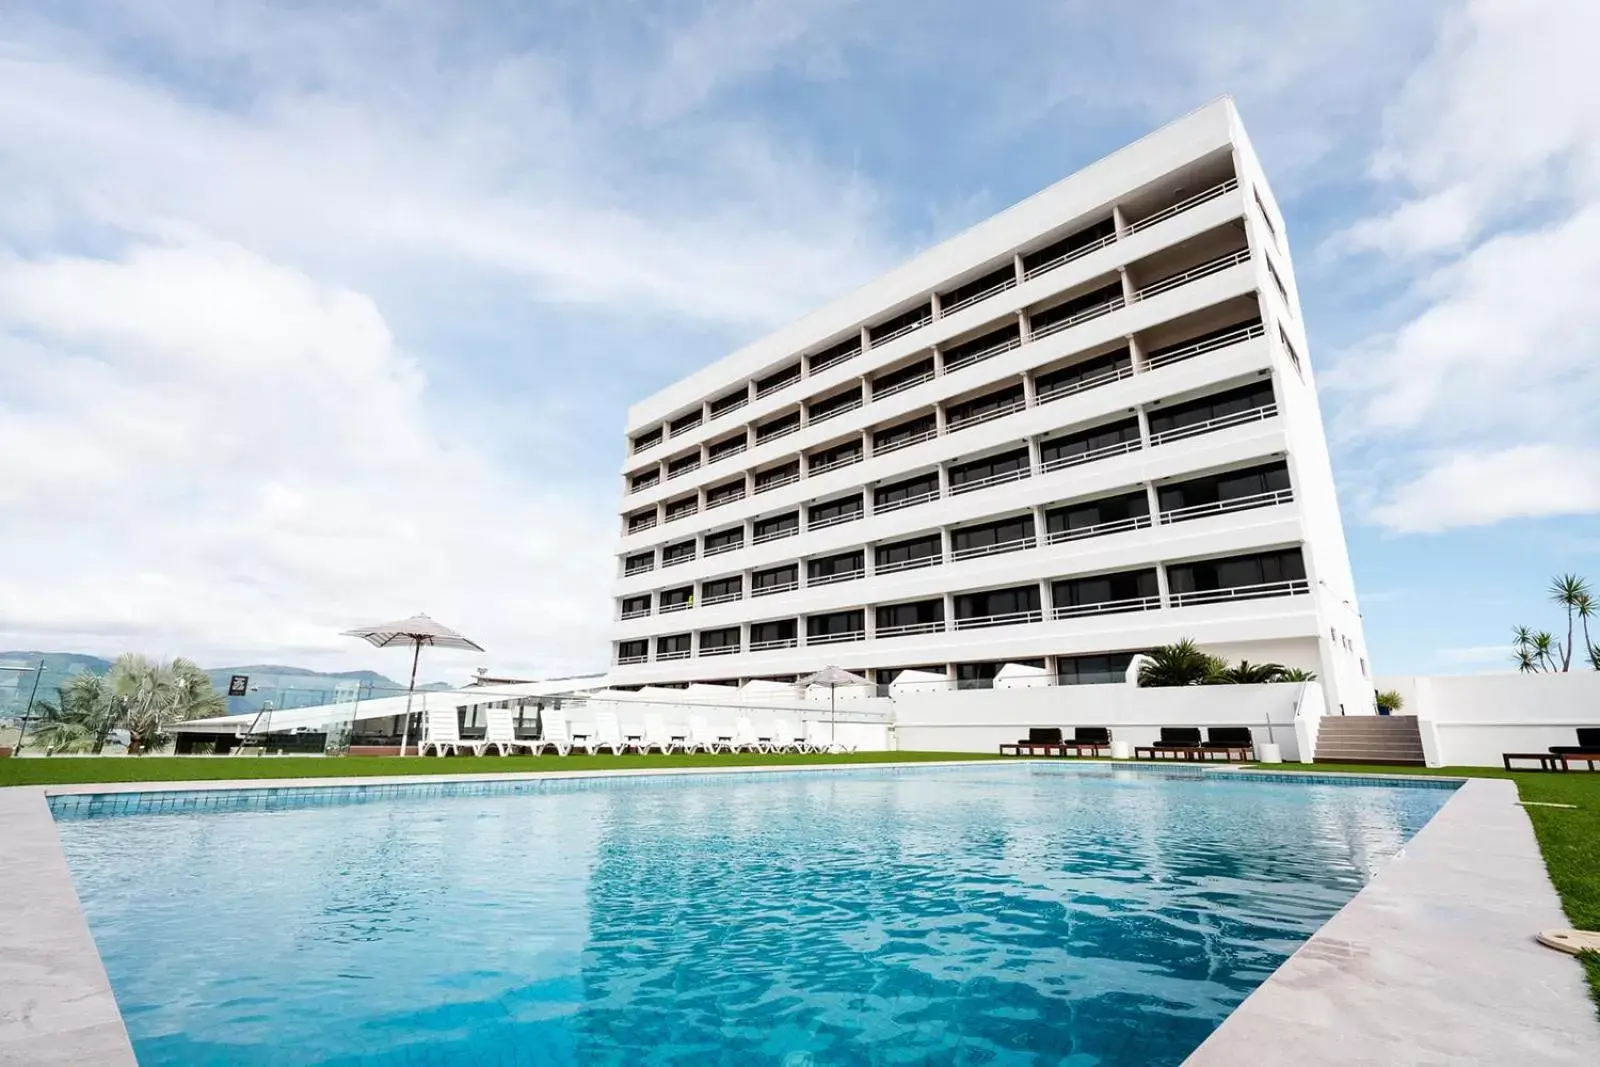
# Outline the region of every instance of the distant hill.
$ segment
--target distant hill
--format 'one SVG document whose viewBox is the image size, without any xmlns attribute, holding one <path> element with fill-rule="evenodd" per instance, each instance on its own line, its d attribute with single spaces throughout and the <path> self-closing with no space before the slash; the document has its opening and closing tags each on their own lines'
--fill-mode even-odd
<svg viewBox="0 0 1600 1067">
<path fill-rule="evenodd" d="M 268 699 L 277 708 L 312 706 L 359 694 L 364 699 L 403 693 L 406 685 L 372 670 L 322 672 L 290 665 L 250 664 L 206 669 L 216 690 L 226 695 L 232 676 L 246 675 L 250 691 L 243 697 L 228 697 L 229 713 L 240 714 L 259 710 Z M 22 671 L 0 669 L 0 719 L 22 715 L 34 688 L 36 665 L 43 659 L 44 669 L 38 680 L 37 699 L 55 701 L 58 689 L 77 673 L 105 674 L 111 667 L 111 660 L 83 653 L 0 650 L 0 666 L 28 668 Z M 418 691 L 454 688 L 445 682 L 418 683 Z"/>
</svg>

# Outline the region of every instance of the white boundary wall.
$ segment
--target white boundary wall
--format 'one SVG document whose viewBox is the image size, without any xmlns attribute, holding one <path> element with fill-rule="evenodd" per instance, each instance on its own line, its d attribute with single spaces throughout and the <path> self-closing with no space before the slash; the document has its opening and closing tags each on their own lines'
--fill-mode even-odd
<svg viewBox="0 0 1600 1067">
<path fill-rule="evenodd" d="M 1510 673 L 1477 675 L 1379 678 L 1377 688 L 1398 691 L 1405 702 L 1400 712 L 1417 716 L 1428 766 L 1501 766 L 1504 752 L 1544 752 L 1552 745 L 1575 745 L 1578 727 L 1600 727 L 1600 672 L 1576 669 L 1569 673 Z"/>
</svg>

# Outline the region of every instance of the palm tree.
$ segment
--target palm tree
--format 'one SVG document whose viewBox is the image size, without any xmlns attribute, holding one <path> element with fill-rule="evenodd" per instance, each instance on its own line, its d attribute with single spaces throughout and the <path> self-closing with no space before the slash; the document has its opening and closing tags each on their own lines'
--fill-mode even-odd
<svg viewBox="0 0 1600 1067">
<path fill-rule="evenodd" d="M 1546 671 L 1555 671 L 1560 651 L 1559 643 L 1549 632 L 1541 631 L 1532 635 L 1532 639 L 1530 647 L 1535 659 L 1542 665 L 1542 669 Z"/>
<path fill-rule="evenodd" d="M 1277 680 L 1283 682 L 1309 682 L 1318 680 L 1316 672 L 1297 667 L 1284 669 Z"/>
<path fill-rule="evenodd" d="M 162 664 L 140 655 L 130 653 L 119 657 L 113 664 L 109 676 L 111 688 L 120 706 L 119 722 L 130 734 L 129 753 L 136 754 L 157 746 L 172 723 L 225 713 L 225 700 L 215 690 L 205 672 L 192 662 L 181 658 Z"/>
<path fill-rule="evenodd" d="M 101 676 L 86 672 L 75 675 L 57 690 L 58 701 L 39 705 L 42 717 L 35 733 L 48 755 L 58 752 L 98 752 L 113 721 L 114 706 L 109 688 Z"/>
<path fill-rule="evenodd" d="M 1513 627 L 1513 656 L 1517 662 L 1519 671 L 1526 673 L 1537 672 L 1540 668 L 1533 652 L 1534 635 L 1528 627 L 1519 625 Z"/>
<path fill-rule="evenodd" d="M 1207 684 L 1262 684 L 1280 681 L 1285 669 L 1282 665 L 1273 663 L 1252 664 L 1242 659 L 1236 666 L 1223 666 L 1208 676 L 1205 680 Z"/>
<path fill-rule="evenodd" d="M 1600 603 L 1596 602 L 1592 594 L 1586 589 L 1576 599 L 1574 610 L 1581 622 L 1584 646 L 1591 665 L 1595 670 L 1600 670 L 1600 653 L 1597 653 L 1597 647 L 1591 640 L 1588 620 L 1600 610 Z"/>
<path fill-rule="evenodd" d="M 1556 651 L 1564 672 L 1570 670 L 1574 632 L 1574 617 L 1580 605 L 1589 599 L 1590 591 L 1585 580 L 1572 572 L 1552 578 L 1549 588 L 1551 599 L 1565 608 L 1568 626 L 1567 638 L 1564 647 L 1557 645 Z"/>
<path fill-rule="evenodd" d="M 1141 687 L 1170 687 L 1200 684 L 1225 664 L 1219 659 L 1204 652 L 1190 639 L 1186 638 L 1176 643 L 1158 647 L 1149 651 L 1140 665 L 1136 683 Z"/>
</svg>

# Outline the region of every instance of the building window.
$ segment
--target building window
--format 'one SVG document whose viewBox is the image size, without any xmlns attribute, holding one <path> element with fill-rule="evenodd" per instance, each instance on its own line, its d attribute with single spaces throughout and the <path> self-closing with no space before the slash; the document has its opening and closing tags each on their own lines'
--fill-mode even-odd
<svg viewBox="0 0 1600 1067">
<path fill-rule="evenodd" d="M 754 540 L 759 542 L 799 533 L 799 521 L 798 512 L 791 512 L 757 521 L 754 525 Z"/>
<path fill-rule="evenodd" d="M 910 540 L 877 546 L 875 550 L 875 568 L 879 571 L 894 569 L 904 569 L 924 560 L 942 560 L 942 541 L 940 535 L 935 534 Z"/>
<path fill-rule="evenodd" d="M 1149 517 L 1149 501 L 1147 493 L 1141 491 L 1109 498 L 1070 505 L 1049 510 L 1045 515 L 1050 534 L 1068 535 L 1119 523 L 1130 529 L 1142 524 L 1137 521 Z"/>
<path fill-rule="evenodd" d="M 1089 386 L 1122 377 L 1131 372 L 1131 352 L 1126 348 L 1076 363 L 1072 366 L 1035 376 L 1036 399 L 1039 403 L 1078 391 Z"/>
<path fill-rule="evenodd" d="M 808 526 L 813 528 L 859 518 L 863 511 L 862 496 L 858 495 L 811 506 L 808 512 Z"/>
<path fill-rule="evenodd" d="M 1127 670 L 1131 664 L 1134 653 L 1129 652 L 1073 657 L 1061 657 L 1057 660 L 1058 682 L 1063 685 L 1098 684 L 1119 684 L 1125 682 Z"/>
<path fill-rule="evenodd" d="M 939 478 L 936 470 L 905 481 L 877 487 L 873 493 L 875 511 L 890 510 L 939 496 Z"/>
<path fill-rule="evenodd" d="M 1158 581 L 1155 569 L 1149 569 L 1052 582 L 1052 602 L 1058 614 L 1087 614 L 1095 612 L 1076 612 L 1080 608 L 1096 608 L 1106 605 L 1120 605 L 1122 610 L 1141 610 L 1158 606 Z"/>
<path fill-rule="evenodd" d="M 817 638 L 841 638 L 858 637 L 863 633 L 864 623 L 864 613 L 861 609 L 807 617 L 807 640 L 815 643 Z"/>
<path fill-rule="evenodd" d="M 648 640 L 631 640 L 619 642 L 617 648 L 617 662 L 622 663 L 640 662 L 648 657 Z"/>
<path fill-rule="evenodd" d="M 691 540 L 665 547 L 662 553 L 663 565 L 669 565 L 696 559 L 696 543 Z"/>
<path fill-rule="evenodd" d="M 1303 378 L 1304 372 L 1300 357 L 1281 324 L 1279 328 L 1281 345 L 1296 372 Z"/>
<path fill-rule="evenodd" d="M 691 607 L 694 601 L 694 591 L 692 585 L 664 591 L 660 594 L 660 606 L 663 613 L 673 610 L 678 610 Z"/>
<path fill-rule="evenodd" d="M 788 367 L 756 381 L 756 396 L 759 398 L 799 380 L 801 376 L 801 365 L 797 362 Z"/>
<path fill-rule="evenodd" d="M 1248 555 L 1171 566 L 1168 570 L 1169 586 L 1174 594 L 1199 593 L 1305 581 L 1306 573 L 1300 548 Z"/>
<path fill-rule="evenodd" d="M 952 530 L 952 552 L 958 555 L 975 555 L 994 550 L 997 546 L 1008 545 L 1027 546 L 1018 542 L 1031 543 L 1034 536 L 1034 521 L 1032 515 L 1023 515 L 995 522 Z"/>
<path fill-rule="evenodd" d="M 784 591 L 798 587 L 798 564 L 789 564 L 762 571 L 757 571 L 752 574 L 752 594 L 758 596 L 768 593 Z"/>
<path fill-rule="evenodd" d="M 1121 421 L 1065 435 L 1044 441 L 1041 445 L 1041 461 L 1047 470 L 1069 465 L 1098 456 L 1139 447 L 1141 438 L 1138 419 L 1130 418 Z"/>
<path fill-rule="evenodd" d="M 634 437 L 632 443 L 633 452 L 639 452 L 654 446 L 662 440 L 662 431 L 659 427 Z"/>
<path fill-rule="evenodd" d="M 1204 477 L 1158 487 L 1159 504 L 1164 513 L 1194 508 L 1209 511 L 1208 505 L 1226 505 L 1232 502 L 1257 500 L 1262 503 L 1276 502 L 1276 494 L 1287 493 L 1290 488 L 1289 472 L 1285 463 L 1279 462 Z"/>
<path fill-rule="evenodd" d="M 863 551 L 857 551 L 810 560 L 807 564 L 808 584 L 824 584 L 853 577 L 860 577 L 864 572 Z"/>
<path fill-rule="evenodd" d="M 742 577 L 734 576 L 722 579 L 702 582 L 702 603 L 707 604 L 739 599 L 742 594 Z"/>
<path fill-rule="evenodd" d="M 721 652 L 739 651 L 741 645 L 741 636 L 739 627 L 731 627 L 700 632 L 700 650 L 702 654 Z"/>
<path fill-rule="evenodd" d="M 957 621 L 1031 614 L 1037 615 L 1040 609 L 1040 592 L 1037 584 L 1022 587 L 994 590 L 955 596 L 955 612 Z"/>
<path fill-rule="evenodd" d="M 1286 308 L 1290 307 L 1289 293 L 1274 263 L 1273 258 L 1270 254 L 1263 254 L 1270 275 L 1285 304 Z"/>
<path fill-rule="evenodd" d="M 757 472 L 755 479 L 755 491 L 759 493 L 780 487 L 797 481 L 799 476 L 799 464 L 797 460 L 787 464 Z"/>
<path fill-rule="evenodd" d="M 682 634 L 663 636 L 656 639 L 656 654 L 658 659 L 666 657 L 681 658 L 690 654 L 692 638 L 690 634 Z"/>
<path fill-rule="evenodd" d="M 792 644 L 796 641 L 797 629 L 796 621 L 792 619 L 785 619 L 752 624 L 750 638 L 752 650 L 760 646 L 776 647 L 782 644 Z"/>
<path fill-rule="evenodd" d="M 645 552 L 625 557 L 624 572 L 626 577 L 653 570 L 655 561 L 654 552 Z"/>
<path fill-rule="evenodd" d="M 1252 191 L 1257 208 L 1264 224 L 1275 244 L 1279 238 L 1270 213 L 1262 198 L 1258 187 L 1252 186 Z"/>
<path fill-rule="evenodd" d="M 742 526 L 706 535 L 705 540 L 705 554 L 710 555 L 735 550 L 743 546 L 744 538 L 744 531 Z"/>
<path fill-rule="evenodd" d="M 948 472 L 952 489 L 971 484 L 1002 479 L 1008 476 L 1025 476 L 1031 470 L 1029 452 L 1024 448 L 971 462 L 952 466 Z"/>
<path fill-rule="evenodd" d="M 876 611 L 876 629 L 881 635 L 884 630 L 897 630 L 903 628 L 935 628 L 937 624 L 942 624 L 944 618 L 943 603 L 942 599 L 878 607 Z"/>
<path fill-rule="evenodd" d="M 648 593 L 639 596 L 624 598 L 621 607 L 621 617 L 626 619 L 650 614 L 652 598 Z"/>
<path fill-rule="evenodd" d="M 861 351 L 861 343 L 859 332 L 809 357 L 810 371 L 814 374 L 859 355 Z"/>
<path fill-rule="evenodd" d="M 1271 379 L 1264 379 L 1253 384 L 1170 406 L 1153 410 L 1149 416 L 1150 432 L 1154 435 L 1196 426 L 1229 416 L 1266 408 L 1276 402 Z"/>
</svg>

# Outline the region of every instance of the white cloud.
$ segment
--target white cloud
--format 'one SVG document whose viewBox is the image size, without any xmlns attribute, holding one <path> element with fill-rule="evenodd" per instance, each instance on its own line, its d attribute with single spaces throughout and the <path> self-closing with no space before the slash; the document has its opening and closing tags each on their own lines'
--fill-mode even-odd
<svg viewBox="0 0 1600 1067">
<path fill-rule="evenodd" d="M 1487 525 L 1511 518 L 1581 514 L 1600 510 L 1600 455 L 1592 450 L 1541 445 L 1524 445 L 1486 453 L 1464 453 L 1437 458 L 1418 478 L 1392 488 L 1385 501 L 1373 508 L 1373 519 L 1401 533 L 1435 532 L 1455 527 Z"/>
</svg>

